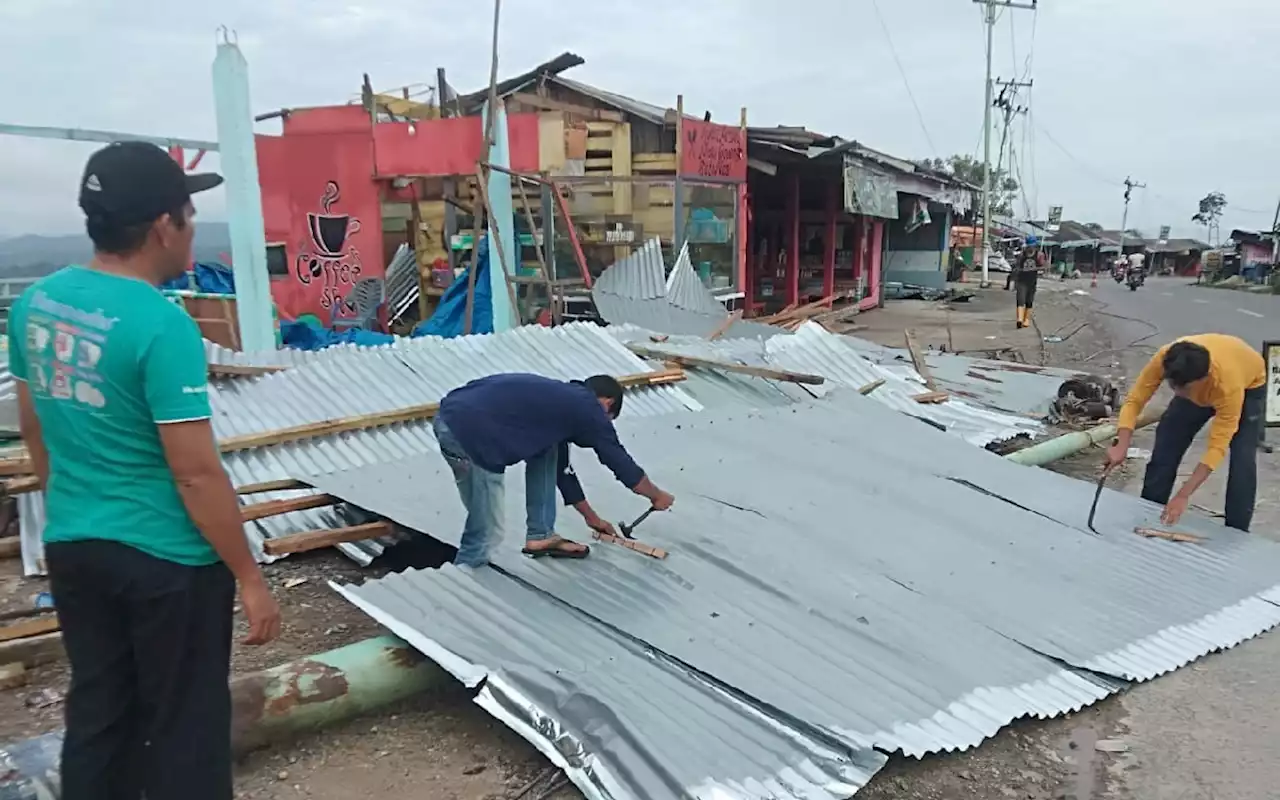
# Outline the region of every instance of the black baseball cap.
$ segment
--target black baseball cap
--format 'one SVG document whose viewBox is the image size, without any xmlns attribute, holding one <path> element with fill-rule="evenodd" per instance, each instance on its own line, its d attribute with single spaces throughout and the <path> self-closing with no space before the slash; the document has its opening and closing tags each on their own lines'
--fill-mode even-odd
<svg viewBox="0 0 1280 800">
<path fill-rule="evenodd" d="M 79 203 L 86 216 L 114 225 L 125 226 L 151 222 L 172 211 L 185 205 L 192 195 L 218 186 L 224 181 L 222 177 L 214 173 L 188 174 L 166 151 L 153 144 L 135 141 L 114 143 L 97 151 L 89 158 L 80 184 Z"/>
</svg>

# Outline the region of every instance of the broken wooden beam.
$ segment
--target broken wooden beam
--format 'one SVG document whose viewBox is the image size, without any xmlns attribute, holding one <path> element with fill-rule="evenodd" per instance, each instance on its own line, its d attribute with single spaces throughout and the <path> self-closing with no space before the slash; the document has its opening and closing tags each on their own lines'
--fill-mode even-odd
<svg viewBox="0 0 1280 800">
<path fill-rule="evenodd" d="M 6 641 L 0 641 L 0 663 L 23 663 L 28 669 L 58 661 L 65 655 L 61 632 L 59 631 Z"/>
<path fill-rule="evenodd" d="M 1145 538 L 1157 538 L 1169 541 L 1181 543 L 1190 543 L 1199 544 L 1205 541 L 1204 537 L 1191 534 L 1142 527 L 1134 528 L 1134 532 Z"/>
<path fill-rule="evenodd" d="M 654 547 L 641 542 L 607 534 L 593 533 L 594 538 L 601 541 L 617 545 L 625 548 L 659 560 L 665 560 L 669 554 L 663 549 Z"/>
<path fill-rule="evenodd" d="M 945 402 L 950 399 L 949 393 L 940 391 L 932 391 L 915 395 L 911 398 L 916 402 L 922 404 L 937 404 Z"/>
<path fill-rule="evenodd" d="M 336 505 L 342 501 L 338 498 L 327 494 L 317 494 L 297 498 L 269 501 L 243 506 L 241 509 L 243 521 L 247 522 L 288 513 Z"/>
<path fill-rule="evenodd" d="M 294 479 L 281 479 L 245 485 L 236 488 L 237 495 L 249 495 L 270 492 L 308 489 L 312 487 L 301 481 Z"/>
<path fill-rule="evenodd" d="M 932 392 L 936 391 L 937 387 L 932 375 L 919 347 L 912 330 L 908 329 L 904 331 L 906 345 L 914 368 L 924 381 L 927 388 Z"/>
<path fill-rule="evenodd" d="M 871 394 L 886 383 L 886 378 L 879 378 L 859 388 L 858 391 L 861 395 L 866 396 Z"/>
<path fill-rule="evenodd" d="M 55 616 L 24 620 L 0 627 L 0 642 L 8 642 L 32 637 L 60 630 L 59 619 Z"/>
<path fill-rule="evenodd" d="M 627 346 L 631 351 L 643 357 L 687 367 L 713 369 L 775 380 L 812 385 L 822 385 L 826 379 L 822 376 L 796 372 L 781 369 L 732 363 L 669 352 L 632 343 Z"/>
<path fill-rule="evenodd" d="M 21 536 L 12 536 L 0 539 L 0 559 L 13 558 L 21 557 Z"/>
<path fill-rule="evenodd" d="M 718 339 L 726 333 L 733 324 L 741 319 L 743 312 L 740 310 L 734 312 L 724 319 L 706 338 L 712 341 Z"/>
<path fill-rule="evenodd" d="M 272 556 L 280 556 L 310 551 L 330 547 L 340 544 L 367 540 L 391 534 L 393 529 L 390 523 L 382 521 L 347 527 L 309 531 L 265 540 L 263 547 L 265 553 Z"/>
<path fill-rule="evenodd" d="M 216 364 L 210 363 L 208 367 L 208 376 L 213 377 L 256 377 L 275 373 L 283 371 L 288 368 L 281 366 L 259 366 Z"/>
</svg>

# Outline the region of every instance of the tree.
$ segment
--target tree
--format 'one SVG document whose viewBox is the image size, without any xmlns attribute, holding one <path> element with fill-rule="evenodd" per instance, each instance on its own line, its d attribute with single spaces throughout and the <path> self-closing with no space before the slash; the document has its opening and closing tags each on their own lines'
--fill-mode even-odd
<svg viewBox="0 0 1280 800">
<path fill-rule="evenodd" d="M 1095 222 L 1090 222 L 1083 225 L 1084 228 L 1095 234 L 1100 233 L 1105 229 L 1102 225 Z"/>
<path fill-rule="evenodd" d="M 945 159 L 936 158 L 921 160 L 920 165 L 928 169 L 943 173 L 980 188 L 983 188 L 983 163 L 970 155 L 958 154 Z M 1012 215 L 1015 200 L 1020 189 L 1019 183 L 1009 175 L 1006 169 L 992 167 L 992 184 L 991 207 L 993 215 Z"/>
<path fill-rule="evenodd" d="M 1216 191 L 1208 194 L 1199 201 L 1198 212 L 1192 217 L 1192 221 L 1206 227 L 1206 236 L 1211 246 L 1214 242 L 1214 234 L 1218 232 L 1219 222 L 1228 203 L 1223 193 Z"/>
</svg>

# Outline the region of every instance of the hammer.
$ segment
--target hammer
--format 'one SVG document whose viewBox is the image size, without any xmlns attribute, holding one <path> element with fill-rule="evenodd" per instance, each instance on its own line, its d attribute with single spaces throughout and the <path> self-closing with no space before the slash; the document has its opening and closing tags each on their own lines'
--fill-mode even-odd
<svg viewBox="0 0 1280 800">
<path fill-rule="evenodd" d="M 619 523 L 620 532 L 625 539 L 634 539 L 632 533 L 636 527 L 644 521 L 656 508 L 651 507 L 629 525 L 625 523 Z"/>
</svg>

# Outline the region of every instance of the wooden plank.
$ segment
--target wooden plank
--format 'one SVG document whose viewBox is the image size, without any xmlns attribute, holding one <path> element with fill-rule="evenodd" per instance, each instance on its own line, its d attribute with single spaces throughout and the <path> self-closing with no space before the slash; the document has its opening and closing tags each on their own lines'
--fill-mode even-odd
<svg viewBox="0 0 1280 800">
<path fill-rule="evenodd" d="M 598 109 L 528 93 L 515 93 L 509 98 L 532 108 L 570 113 L 593 121 L 616 122 L 625 122 L 625 117 L 622 112 L 603 109 Z"/>
<path fill-rule="evenodd" d="M 6 642 L 28 638 L 60 630 L 59 622 L 56 616 L 54 617 L 30 619 L 0 627 L 0 642 Z"/>
<path fill-rule="evenodd" d="M 859 388 L 858 391 L 861 395 L 866 396 L 871 394 L 886 383 L 886 379 L 880 378 L 869 383 Z"/>
<path fill-rule="evenodd" d="M 916 340 L 913 330 L 907 329 L 904 333 L 905 342 L 914 367 L 923 379 L 927 388 L 932 392 L 937 392 L 937 387 Z"/>
<path fill-rule="evenodd" d="M 708 335 L 708 340 L 715 340 L 723 336 L 734 323 L 742 318 L 742 309 L 734 312 L 724 319 L 717 327 L 717 328 Z"/>
<path fill-rule="evenodd" d="M 612 162 L 611 175 L 630 177 L 632 172 L 631 128 L 629 123 L 622 123 L 615 126 L 613 131 Z M 630 182 L 616 182 L 612 184 L 613 194 L 613 214 L 624 217 L 630 217 L 632 213 L 633 188 Z M 615 263 L 629 257 L 631 248 L 625 244 L 614 248 Z"/>
<path fill-rule="evenodd" d="M 947 392 L 937 391 L 932 391 L 915 395 L 911 398 L 916 402 L 922 404 L 939 404 L 949 400 L 950 396 Z"/>
<path fill-rule="evenodd" d="M 247 522 L 287 513 L 335 505 L 342 501 L 338 498 L 324 493 L 289 499 L 269 501 L 243 506 L 241 510 L 243 521 Z"/>
<path fill-rule="evenodd" d="M 4 494 L 13 495 L 23 494 L 40 490 L 39 477 L 32 475 L 28 475 L 19 477 L 12 478 L 4 482 Z"/>
<path fill-rule="evenodd" d="M 675 364 L 685 367 L 697 367 L 713 369 L 775 380 L 805 384 L 818 385 L 825 383 L 825 378 L 821 376 L 765 367 L 737 364 L 671 353 L 633 343 L 628 345 L 630 350 L 643 357 Z"/>
<path fill-rule="evenodd" d="M 1191 534 L 1141 527 L 1134 528 L 1134 532 L 1145 538 L 1156 538 L 1179 543 L 1190 543 L 1199 544 L 1204 541 L 1204 537 Z"/>
<path fill-rule="evenodd" d="M 0 460 L 0 476 L 15 476 L 28 475 L 33 472 L 33 466 L 28 456 L 24 454 Z"/>
<path fill-rule="evenodd" d="M 390 534 L 393 530 L 389 523 L 382 521 L 340 528 L 309 531 L 266 540 L 263 545 L 265 553 L 272 556 L 279 556 L 321 549 L 344 543 L 362 541 Z"/>
<path fill-rule="evenodd" d="M 611 543 L 659 560 L 665 560 L 669 554 L 663 549 L 654 547 L 635 540 L 629 540 L 619 536 L 614 536 L 607 534 L 594 533 L 593 536 L 596 540 Z"/>
<path fill-rule="evenodd" d="M 15 558 L 20 557 L 21 553 L 21 536 L 12 536 L 0 539 L 0 559 Z"/>
<path fill-rule="evenodd" d="M 237 487 L 236 492 L 240 495 L 248 495 L 268 492 L 306 489 L 313 488 L 308 485 L 295 479 L 283 479 L 263 482 Z"/>
<path fill-rule="evenodd" d="M 539 172 L 555 172 L 563 170 L 565 166 L 566 153 L 565 120 L 561 114 L 546 113 L 539 115 Z"/>
<path fill-rule="evenodd" d="M 284 371 L 288 367 L 280 366 L 258 366 L 238 365 L 208 364 L 208 373 L 209 377 L 256 377 Z"/>
<path fill-rule="evenodd" d="M 589 133 L 606 134 L 611 137 L 613 133 L 614 126 L 616 123 L 608 121 L 587 121 L 586 128 Z"/>
<path fill-rule="evenodd" d="M 0 642 L 0 663 L 22 663 L 27 669 L 59 661 L 65 656 L 61 632 L 53 632 L 13 640 L 6 642 Z"/>
</svg>

